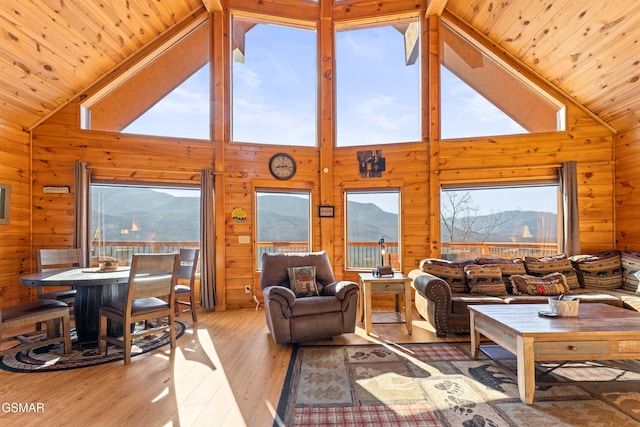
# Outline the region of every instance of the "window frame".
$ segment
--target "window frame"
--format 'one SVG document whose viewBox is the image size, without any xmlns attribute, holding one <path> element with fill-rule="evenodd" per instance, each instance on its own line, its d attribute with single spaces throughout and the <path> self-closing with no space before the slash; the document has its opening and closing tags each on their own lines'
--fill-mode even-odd
<svg viewBox="0 0 640 427">
<path fill-rule="evenodd" d="M 258 193 L 287 194 L 304 194 L 308 195 L 309 206 L 307 220 L 308 218 L 308 251 L 304 252 L 311 252 L 313 248 L 313 190 L 310 185 L 305 185 L 293 187 L 279 186 L 269 185 L 256 185 L 253 189 L 253 201 L 254 207 L 253 211 L 254 217 L 254 228 L 253 245 L 255 256 L 253 264 L 256 273 L 262 272 L 261 265 L 261 258 L 259 234 Z"/>
<path fill-rule="evenodd" d="M 228 126 L 229 138 L 230 143 L 235 144 L 251 144 L 267 146 L 277 146 L 315 148 L 319 146 L 320 129 L 318 119 L 320 112 L 320 97 L 319 52 L 319 46 L 320 42 L 317 22 L 294 19 L 278 16 L 268 15 L 262 15 L 258 16 L 241 10 L 234 10 L 229 15 L 229 23 L 230 31 L 233 36 L 229 38 L 229 42 L 227 54 L 229 55 L 229 106 L 229 122 Z M 235 17 L 250 21 L 256 21 L 257 24 L 272 25 L 301 29 L 314 32 L 316 41 L 314 46 L 316 54 L 314 67 L 315 73 L 314 95 L 315 95 L 313 124 L 315 130 L 312 144 L 288 144 L 284 142 L 245 141 L 237 139 L 234 135 L 234 64 L 237 53 L 234 47 L 234 37 L 235 35 L 233 27 Z"/>
<path fill-rule="evenodd" d="M 110 181 L 94 179 L 90 182 L 88 189 L 89 197 L 94 187 L 127 187 L 132 188 L 173 190 L 177 191 L 186 190 L 198 191 L 200 193 L 199 200 L 201 201 L 202 197 L 200 185 L 190 185 L 177 183 L 161 182 L 150 182 Z M 95 235 L 94 225 L 91 219 L 93 216 L 93 206 L 94 200 L 90 196 L 89 211 L 88 237 L 87 241 L 88 249 L 91 258 L 93 258 L 94 249 L 100 245 L 94 245 L 94 233 Z M 202 247 L 201 234 L 202 227 L 201 218 L 201 213 L 199 209 L 198 216 L 200 220 L 197 244 L 198 249 Z M 97 256 L 102 256 L 99 252 Z M 142 247 L 147 245 L 138 245 Z"/>
<path fill-rule="evenodd" d="M 463 191 L 467 190 L 470 191 L 486 189 L 514 189 L 528 187 L 533 187 L 552 186 L 556 187 L 556 235 L 557 237 L 555 250 L 549 252 L 554 252 L 543 256 L 559 254 L 563 252 L 564 241 L 563 220 L 564 211 L 559 178 L 548 178 L 544 179 L 538 179 L 517 181 L 499 182 L 487 181 L 489 182 L 441 182 L 438 203 L 438 219 L 439 227 L 442 228 L 442 195 L 445 190 Z M 445 257 L 442 253 L 444 239 L 440 235 L 440 256 Z M 534 254 L 525 256 L 536 256 Z M 490 255 L 480 255 L 483 256 L 492 256 Z"/>
<path fill-rule="evenodd" d="M 348 228 L 349 224 L 348 215 L 348 193 L 360 194 L 373 193 L 392 193 L 397 194 L 398 200 L 398 225 L 397 260 L 397 264 L 392 271 L 401 272 L 403 265 L 402 246 L 403 236 L 402 231 L 403 229 L 402 224 L 403 220 L 402 209 L 402 204 L 403 186 L 398 183 L 390 183 L 388 187 L 381 188 L 366 186 L 360 186 L 356 184 L 346 185 L 343 190 L 342 198 L 343 202 L 343 211 L 344 259 L 344 269 L 347 271 L 357 272 L 370 271 L 372 267 L 375 268 L 378 264 L 371 267 L 351 267 L 349 253 L 349 239 Z"/>
<path fill-rule="evenodd" d="M 392 15 L 373 20 L 369 19 L 342 21 L 338 20 L 334 21 L 333 53 L 334 59 L 333 63 L 335 76 L 332 88 L 332 92 L 334 100 L 334 146 L 337 148 L 355 148 L 373 144 L 380 145 L 384 145 L 410 143 L 421 142 L 424 134 L 422 115 L 425 107 L 423 90 L 425 86 L 423 82 L 426 77 L 423 74 L 423 56 L 422 52 L 424 43 L 422 39 L 424 28 L 421 28 L 424 23 L 419 14 L 411 13 L 403 13 L 405 14 Z M 417 86 L 415 92 L 418 98 L 417 113 L 418 133 L 417 131 L 416 139 L 410 140 L 377 141 L 373 142 L 369 140 L 358 143 L 340 144 L 339 139 L 339 130 L 338 128 L 340 120 L 338 108 L 339 100 L 340 95 L 338 91 L 339 67 L 337 55 L 337 33 L 353 30 L 362 30 L 377 27 L 391 26 L 402 23 L 410 23 L 415 22 L 418 26 L 418 38 L 416 42 L 418 51 L 413 65 L 417 67 L 418 75 Z"/>
</svg>

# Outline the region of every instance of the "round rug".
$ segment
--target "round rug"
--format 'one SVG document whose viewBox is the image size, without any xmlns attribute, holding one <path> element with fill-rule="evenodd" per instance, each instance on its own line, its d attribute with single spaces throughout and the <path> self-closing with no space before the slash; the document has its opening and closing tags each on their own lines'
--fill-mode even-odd
<svg viewBox="0 0 640 427">
<path fill-rule="evenodd" d="M 74 340 L 76 331 L 72 328 L 72 352 L 65 356 L 62 342 L 38 348 L 5 355 L 0 358 L 0 369 L 16 372 L 49 372 L 79 368 L 98 365 L 124 359 L 124 353 L 123 348 L 110 345 L 106 356 L 99 353 L 97 348 L 81 348 Z M 163 332 L 155 335 L 140 338 L 133 341 L 132 350 L 132 357 L 157 349 L 170 343 L 170 337 L 168 332 Z M 175 320 L 176 340 L 184 334 L 186 328 L 183 323 Z"/>
</svg>

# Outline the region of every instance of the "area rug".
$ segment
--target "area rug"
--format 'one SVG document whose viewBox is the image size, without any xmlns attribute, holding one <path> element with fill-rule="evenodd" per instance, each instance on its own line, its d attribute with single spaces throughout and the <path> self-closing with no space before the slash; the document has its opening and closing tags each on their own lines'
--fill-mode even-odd
<svg viewBox="0 0 640 427">
<path fill-rule="evenodd" d="M 430 344 L 330 346 L 298 346 L 294 349 L 273 426 L 460 426 L 464 427 L 531 426 L 638 426 L 640 420 L 640 361 L 598 362 L 546 363 L 537 367 L 537 375 L 544 384 L 536 387 L 534 405 L 526 405 L 519 400 L 517 383 L 508 364 L 497 363 L 483 355 L 477 360 L 471 360 L 468 343 L 434 343 Z"/>
<path fill-rule="evenodd" d="M 124 359 L 123 348 L 110 345 L 106 356 L 99 353 L 97 348 L 82 348 L 75 341 L 75 331 L 73 328 L 71 332 L 72 340 L 72 352 L 65 356 L 62 342 L 34 349 L 5 355 L 0 358 L 0 369 L 16 372 L 48 372 L 65 370 L 98 365 Z M 170 343 L 170 337 L 168 332 L 162 332 L 134 340 L 132 348 L 132 357 L 157 349 Z M 176 337 L 180 338 L 185 332 L 185 324 L 175 320 Z"/>
</svg>

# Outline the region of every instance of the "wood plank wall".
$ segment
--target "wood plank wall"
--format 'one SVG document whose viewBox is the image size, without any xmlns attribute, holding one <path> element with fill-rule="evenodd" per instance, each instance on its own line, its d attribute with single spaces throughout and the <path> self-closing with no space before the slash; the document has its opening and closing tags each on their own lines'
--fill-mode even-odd
<svg viewBox="0 0 640 427">
<path fill-rule="evenodd" d="M 31 259 L 29 234 L 30 228 L 30 151 L 29 134 L 21 128 L 0 119 L 0 183 L 11 185 L 10 224 L 0 224 L 0 306 L 13 305 L 29 299 L 28 289 L 19 285 L 18 278 L 29 271 Z"/>
<path fill-rule="evenodd" d="M 214 157 L 219 159 L 215 167 L 221 177 L 223 194 L 218 190 L 224 222 L 216 220 L 218 239 L 225 251 L 224 270 L 218 274 L 218 291 L 222 293 L 226 308 L 254 307 L 251 296 L 244 293 L 244 286 L 249 285 L 259 291 L 259 276 L 256 272 L 253 245 L 239 244 L 238 236 L 254 236 L 254 189 L 283 186 L 268 173 L 268 159 L 276 152 L 285 151 L 293 155 L 298 163 L 297 175 L 285 185 L 292 188 L 311 188 L 315 213 L 321 196 L 335 205 L 335 218 L 321 220 L 313 214 L 313 250 L 323 249 L 323 242 L 329 242 L 337 277 L 354 280 L 357 274 L 344 270 L 343 190 L 349 188 L 374 188 L 399 187 L 402 193 L 402 225 L 403 269 L 405 273 L 416 267 L 422 258 L 438 255 L 439 241 L 432 242 L 433 225 L 428 218 L 438 218 L 437 200 L 431 200 L 440 183 L 466 183 L 473 181 L 509 182 L 555 176 L 559 165 L 566 160 L 578 160 L 582 252 L 610 249 L 614 244 L 614 193 L 622 184 L 614 185 L 614 137 L 608 129 L 565 98 L 568 106 L 568 131 L 540 134 L 439 141 L 437 134 L 425 135 L 424 142 L 372 147 L 335 148 L 321 152 L 321 148 L 284 147 L 228 143 L 228 130 L 220 123 L 213 123 L 215 145 L 207 141 L 137 136 L 79 130 L 78 102 L 73 102 L 33 130 L 33 221 L 32 247 L 72 246 L 73 236 L 73 163 L 78 160 L 90 162 L 96 179 L 117 181 L 183 183 L 197 183 L 200 169 L 214 167 Z M 357 162 L 357 151 L 381 147 L 387 168 L 381 178 L 360 178 Z M 69 185 L 72 191 L 70 195 L 44 195 L 42 185 Z M 423 83 L 424 99 L 437 99 L 437 78 Z M 237 223 L 230 218 L 233 207 L 244 207 L 250 215 L 245 222 Z M 213 55 L 222 56 L 214 50 L 224 47 L 225 32 L 213 29 Z M 437 130 L 437 110 L 431 109 L 424 121 L 424 129 Z M 228 101 L 228 83 L 215 81 L 214 92 Z M 433 55 L 438 42 L 424 40 L 422 51 Z M 28 224 L 28 209 L 20 209 L 16 214 L 20 224 Z M 323 167 L 329 168 L 330 180 L 320 178 Z M 330 118 L 322 116 L 323 128 L 330 129 Z M 10 138 L 21 148 L 24 136 Z M 28 154 L 23 154 L 15 161 L 28 163 Z M 333 183 L 331 189 L 321 188 L 323 182 Z M 32 253 L 23 249 L 23 256 L 28 257 Z M 215 22 L 223 22 L 219 12 Z M 625 147 L 618 143 L 618 152 Z M 326 93 L 321 98 L 331 100 Z M 3 242 L 3 251 L 9 250 Z"/>
<path fill-rule="evenodd" d="M 615 151 L 616 165 L 615 171 L 616 177 L 615 191 L 616 237 L 617 249 L 624 249 L 640 251 L 640 174 L 637 169 L 640 162 L 640 125 L 619 133 L 616 137 Z"/>
</svg>

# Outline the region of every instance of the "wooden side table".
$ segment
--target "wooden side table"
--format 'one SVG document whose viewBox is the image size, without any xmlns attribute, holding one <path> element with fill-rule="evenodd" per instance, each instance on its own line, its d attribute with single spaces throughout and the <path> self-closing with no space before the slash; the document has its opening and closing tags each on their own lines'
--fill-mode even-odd
<svg viewBox="0 0 640 427">
<path fill-rule="evenodd" d="M 360 273 L 361 289 L 359 312 L 361 320 L 364 320 L 365 330 L 366 334 L 369 335 L 372 327 L 372 323 L 405 323 L 409 334 L 412 334 L 412 312 L 411 279 L 407 276 L 400 273 L 396 273 L 392 276 L 383 276 L 379 277 L 369 273 Z M 393 319 L 389 321 L 379 321 L 373 322 L 371 304 L 371 296 L 374 294 L 393 294 L 395 297 L 395 312 L 393 312 Z M 399 299 L 400 294 L 404 294 L 405 306 L 404 319 L 402 316 Z M 383 314 L 388 316 L 388 313 Z"/>
</svg>

